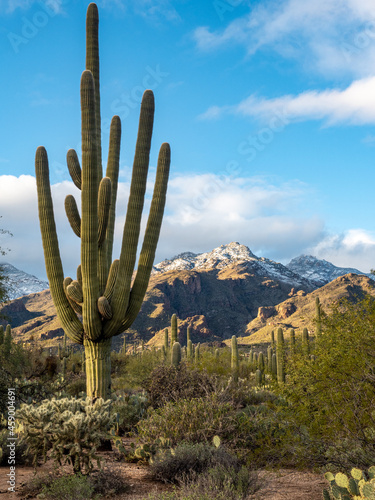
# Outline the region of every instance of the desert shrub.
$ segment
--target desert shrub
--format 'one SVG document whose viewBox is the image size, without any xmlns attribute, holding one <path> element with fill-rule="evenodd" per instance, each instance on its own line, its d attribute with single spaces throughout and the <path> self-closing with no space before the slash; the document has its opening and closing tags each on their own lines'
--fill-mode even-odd
<svg viewBox="0 0 375 500">
<path fill-rule="evenodd" d="M 130 488 L 129 484 L 126 482 L 122 476 L 114 471 L 110 470 L 102 470 L 102 469 L 90 475 L 89 480 L 92 486 L 95 493 L 107 498 L 112 496 L 124 494 L 129 492 Z"/>
<path fill-rule="evenodd" d="M 8 440 L 9 434 L 7 428 L 0 430 L 0 466 L 19 465 L 30 465 L 32 462 L 32 455 L 26 452 L 27 448 L 26 444 L 19 439 L 18 440 L 19 435 L 16 433 L 17 439 L 14 441 L 15 447 L 15 463 L 7 461 L 14 458 L 10 456 L 10 447 L 8 446 L 11 442 Z"/>
<path fill-rule="evenodd" d="M 164 361 L 161 351 L 154 352 L 154 351 L 145 350 L 143 353 L 138 353 L 135 355 L 129 355 L 125 356 L 125 360 L 119 364 L 116 373 L 118 381 L 114 380 L 113 387 L 120 390 L 136 389 L 138 390 L 144 388 L 147 380 L 150 376 L 155 367 L 163 363 Z M 121 355 L 117 355 L 121 358 Z"/>
<path fill-rule="evenodd" d="M 237 458 L 228 453 L 224 448 L 212 446 L 206 443 L 182 443 L 174 448 L 158 452 L 153 459 L 150 466 L 151 473 L 155 479 L 168 483 L 176 483 L 189 476 L 202 473 L 212 467 L 221 466 L 226 468 L 231 467 L 238 469 L 240 466 Z"/>
<path fill-rule="evenodd" d="M 373 411 L 375 403 L 375 300 L 369 296 L 356 303 L 342 301 L 335 305 L 323 321 L 323 333 L 315 342 L 315 361 L 307 361 L 303 353 L 292 356 L 287 364 L 288 383 L 280 388 L 281 393 L 288 403 L 284 417 L 306 427 L 313 439 L 324 441 L 329 453 L 327 457 L 331 463 L 339 465 L 368 467 L 375 460 L 375 415 Z M 350 450 L 357 450 L 354 454 Z"/>
<path fill-rule="evenodd" d="M 75 376 L 71 381 L 70 380 L 66 386 L 65 391 L 68 395 L 73 397 L 77 397 L 81 396 L 81 393 L 86 393 L 86 379 L 84 375 L 80 376 Z"/>
<path fill-rule="evenodd" d="M 137 393 L 135 394 L 125 394 L 116 398 L 113 404 L 112 410 L 116 417 L 116 423 L 117 435 L 121 435 L 134 429 L 139 420 L 145 416 L 148 405 L 148 397 L 143 393 Z"/>
<path fill-rule="evenodd" d="M 149 409 L 147 417 L 138 424 L 138 429 L 139 435 L 143 440 L 152 442 L 161 437 L 169 439 L 173 445 L 186 441 L 191 442 L 206 442 L 211 441 L 214 436 L 227 437 L 235 430 L 235 422 L 232 404 L 220 402 L 216 394 L 210 394 L 205 398 L 185 399 L 181 399 L 174 403 L 170 402 L 166 403 L 164 407 L 156 409 Z"/>
<path fill-rule="evenodd" d="M 104 402 L 101 398 L 92 404 L 90 398 L 72 399 L 67 398 L 57 399 L 53 398 L 52 400 L 45 400 L 39 405 L 22 405 L 17 412 L 17 419 L 23 426 L 22 440 L 27 444 L 27 451 L 33 455 L 33 461 L 35 466 L 42 457 L 46 461 L 47 453 L 51 448 L 51 457 L 60 465 L 69 462 L 73 467 L 73 471 L 78 472 L 84 468 L 89 471 L 93 468 L 93 460 L 99 461 L 96 451 L 102 440 L 107 438 L 109 429 L 114 425 L 114 417 L 110 410 L 111 401 Z"/>
<path fill-rule="evenodd" d="M 180 399 L 188 399 L 204 397 L 208 394 L 213 392 L 215 384 L 213 378 L 206 373 L 189 367 L 183 363 L 177 368 L 170 365 L 161 365 L 156 367 L 152 372 L 146 382 L 145 387 L 149 396 L 150 405 L 155 408 L 159 408 L 168 402 L 175 402 Z"/>
<path fill-rule="evenodd" d="M 46 500 L 83 500 L 99 498 L 100 497 L 94 495 L 94 488 L 88 477 L 80 474 L 60 477 L 54 479 L 47 484 L 42 485 L 41 493 Z"/>
<path fill-rule="evenodd" d="M 149 496 L 149 500 L 240 500 L 245 499 L 259 490 L 260 484 L 257 474 L 244 467 L 226 467 L 222 465 L 217 465 L 200 474 L 195 473 L 182 479 L 179 485 L 171 492 Z"/>
</svg>

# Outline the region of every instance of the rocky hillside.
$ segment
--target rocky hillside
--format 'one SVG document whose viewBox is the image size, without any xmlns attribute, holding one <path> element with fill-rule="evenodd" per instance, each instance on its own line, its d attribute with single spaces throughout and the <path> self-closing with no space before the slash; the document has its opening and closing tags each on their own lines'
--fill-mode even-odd
<svg viewBox="0 0 375 500">
<path fill-rule="evenodd" d="M 326 285 L 308 294 L 300 292 L 282 302 L 275 307 L 260 307 L 257 318 L 248 323 L 246 330 L 246 336 L 239 341 L 243 343 L 253 343 L 269 341 L 271 332 L 279 327 L 288 330 L 292 328 L 301 332 L 303 328 L 307 327 L 311 335 L 314 335 L 315 329 L 315 305 L 316 297 L 318 297 L 322 308 L 325 312 L 329 312 L 330 306 L 342 298 L 347 298 L 353 302 L 363 297 L 366 292 L 375 297 L 375 281 L 366 276 L 353 274 L 348 274 L 339 277 Z"/>
<path fill-rule="evenodd" d="M 141 311 L 129 333 L 154 343 L 158 341 L 160 332 L 170 325 L 171 314 L 176 313 L 180 319 L 181 340 L 185 339 L 186 326 L 192 326 L 192 341 L 201 342 L 230 338 L 233 334 L 244 335 L 246 331 L 246 325 L 257 317 L 260 306 L 274 306 L 300 291 L 311 292 L 315 287 L 307 280 L 300 277 L 281 264 L 254 256 L 248 248 L 237 243 L 222 246 L 210 253 L 198 255 L 185 254 L 155 266 Z M 25 341 L 31 338 L 55 341 L 62 333 L 55 316 L 54 309 L 48 292 L 40 292 L 13 301 L 2 310 L 11 318 L 13 329 L 19 340 Z"/>
</svg>

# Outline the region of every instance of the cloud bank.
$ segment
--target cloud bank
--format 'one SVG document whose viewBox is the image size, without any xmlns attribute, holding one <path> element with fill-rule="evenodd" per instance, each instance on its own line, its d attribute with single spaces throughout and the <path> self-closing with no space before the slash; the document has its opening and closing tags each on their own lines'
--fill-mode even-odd
<svg viewBox="0 0 375 500">
<path fill-rule="evenodd" d="M 303 253 L 309 253 L 330 261 L 337 265 L 354 267 L 367 272 L 374 266 L 375 236 L 360 228 L 350 229 L 343 235 L 328 235 L 322 218 L 306 210 L 304 199 L 310 188 L 298 182 L 278 184 L 262 178 L 228 178 L 211 174 L 195 175 L 181 175 L 171 180 L 169 187 L 166 212 L 156 258 L 158 262 L 184 251 L 203 252 L 234 240 L 248 245 L 255 254 L 286 263 L 292 258 Z M 0 246 L 11 250 L 2 260 L 41 278 L 45 278 L 44 261 L 38 220 L 35 177 L 23 175 L 19 177 L 5 175 L 0 177 L 0 211 L 2 227 L 11 231 L 15 235 L 11 238 L 5 235 L 0 237 Z M 75 276 L 76 268 L 80 260 L 80 242 L 69 226 L 64 211 L 64 199 L 67 194 L 75 194 L 79 204 L 79 193 L 72 183 L 66 181 L 52 186 L 56 223 L 65 275 Z M 114 258 L 118 257 L 129 190 L 129 183 L 120 183 L 118 196 Z M 145 227 L 149 202 L 148 198 L 143 223 Z M 152 188 L 151 181 L 147 189 L 150 195 Z"/>
</svg>

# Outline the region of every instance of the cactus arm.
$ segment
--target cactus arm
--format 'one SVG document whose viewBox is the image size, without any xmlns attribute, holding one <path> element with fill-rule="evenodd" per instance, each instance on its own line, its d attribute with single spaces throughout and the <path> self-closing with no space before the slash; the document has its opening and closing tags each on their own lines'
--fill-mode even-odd
<svg viewBox="0 0 375 500">
<path fill-rule="evenodd" d="M 121 132 L 121 121 L 118 116 L 114 116 L 111 121 L 110 134 L 109 149 L 106 173 L 106 176 L 110 178 L 112 184 L 110 209 L 109 216 L 106 239 L 107 264 L 106 268 L 110 270 L 112 259 L 112 255 L 114 235 L 115 217 L 119 169 L 120 154 Z"/>
<path fill-rule="evenodd" d="M 64 279 L 62 266 L 59 249 L 55 223 L 49 177 L 48 157 L 45 148 L 39 147 L 36 153 L 35 165 L 37 185 L 39 218 L 43 245 L 47 275 L 50 286 L 51 293 L 57 312 L 60 321 L 64 330 L 71 340 L 80 344 L 83 344 L 83 329 L 65 294 L 63 283 Z"/>
<path fill-rule="evenodd" d="M 108 177 L 104 177 L 100 182 L 99 186 L 98 205 L 98 246 L 101 247 L 104 241 L 108 224 L 110 207 L 111 201 L 111 181 Z"/>
<path fill-rule="evenodd" d="M 81 169 L 78 157 L 76 152 L 74 149 L 70 149 L 67 153 L 67 166 L 73 182 L 77 188 L 81 190 Z"/>
<path fill-rule="evenodd" d="M 80 238 L 81 232 L 81 220 L 75 199 L 72 195 L 67 195 L 65 199 L 65 209 L 68 220 L 71 227 L 74 233 Z"/>
<path fill-rule="evenodd" d="M 73 282 L 72 278 L 68 277 L 66 277 L 63 282 L 63 285 L 66 296 L 70 304 L 74 311 L 80 315 L 82 315 L 82 306 L 80 305 L 70 297 L 68 292 L 67 287 Z"/>
<path fill-rule="evenodd" d="M 90 70 L 94 78 L 95 94 L 95 111 L 96 133 L 97 159 L 97 164 L 99 180 L 102 178 L 102 161 L 101 138 L 101 124 L 100 101 L 100 87 L 99 54 L 98 32 L 99 22 L 99 15 L 97 6 L 93 3 L 90 3 L 87 10 L 86 23 L 86 70 Z"/>
<path fill-rule="evenodd" d="M 170 149 L 169 144 L 165 143 L 161 146 L 159 156 L 154 191 L 142 248 L 140 255 L 137 272 L 131 292 L 130 296 L 128 309 L 126 313 L 125 319 L 118 334 L 129 328 L 136 318 L 141 307 L 147 288 L 154 260 L 162 222 L 165 205 L 170 163 Z"/>
<path fill-rule="evenodd" d="M 104 296 L 109 300 L 107 301 L 111 301 L 112 296 L 118 273 L 119 263 L 119 259 L 115 259 L 117 260 L 114 260 L 110 268 L 109 274 L 106 286 L 104 293 Z"/>
<path fill-rule="evenodd" d="M 97 272 L 98 266 L 98 210 L 97 203 L 99 182 L 97 168 L 96 130 L 95 121 L 95 100 L 94 81 L 91 72 L 86 70 L 82 73 L 81 84 L 82 134 L 82 184 L 81 235 L 81 259 L 83 302 L 83 327 L 88 338 L 94 341 L 99 338 L 101 331 L 101 322 L 97 307 L 97 301 L 99 297 L 99 281 Z"/>
<path fill-rule="evenodd" d="M 127 309 L 129 300 L 131 281 L 136 259 L 136 255 L 141 223 L 142 212 L 146 187 L 152 131 L 153 127 L 154 105 L 154 97 L 152 91 L 149 90 L 144 93 L 141 106 L 138 134 L 134 159 L 133 170 L 130 192 L 123 235 L 118 278 L 115 285 L 112 301 L 113 319 L 105 325 L 105 337 L 108 338 L 117 334 L 120 327 L 124 319 L 124 313 Z"/>
</svg>

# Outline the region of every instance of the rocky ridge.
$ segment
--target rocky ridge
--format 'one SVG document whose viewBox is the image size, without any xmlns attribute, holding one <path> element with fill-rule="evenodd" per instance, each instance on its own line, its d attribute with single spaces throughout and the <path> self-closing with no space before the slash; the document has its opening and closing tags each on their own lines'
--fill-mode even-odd
<svg viewBox="0 0 375 500">
<path fill-rule="evenodd" d="M 8 294 L 9 299 L 12 300 L 28 294 L 40 292 L 50 287 L 47 281 L 43 281 L 36 277 L 23 271 L 18 269 L 12 265 L 7 263 L 0 264 L 6 280 L 4 284 Z"/>
</svg>

